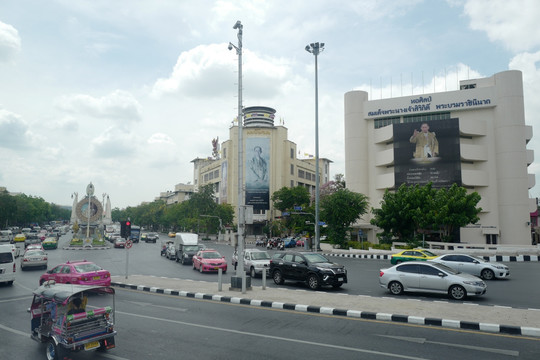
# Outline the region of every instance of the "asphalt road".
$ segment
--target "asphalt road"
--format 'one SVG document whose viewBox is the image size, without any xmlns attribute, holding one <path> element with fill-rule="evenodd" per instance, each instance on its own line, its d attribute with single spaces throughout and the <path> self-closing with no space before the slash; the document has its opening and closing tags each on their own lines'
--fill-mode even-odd
<svg viewBox="0 0 540 360">
<path fill-rule="evenodd" d="M 348 318 L 222 303 L 158 294 L 118 289 L 116 302 L 117 348 L 105 354 L 93 352 L 75 354 L 74 359 L 217 359 L 285 359 L 294 358 L 333 359 L 337 358 L 350 359 L 484 359 L 538 359 L 540 355 L 540 339 L 487 333 Z M 159 255 L 160 242 L 154 244 L 138 243 L 131 250 L 116 249 L 84 251 L 62 250 L 49 250 L 49 268 L 63 261 L 86 258 L 110 270 L 113 275 L 125 275 L 127 254 L 129 256 L 128 273 L 212 281 L 217 281 L 216 274 L 202 274 Z M 44 347 L 29 338 L 29 316 L 26 310 L 31 300 L 31 292 L 38 284 L 38 280 L 43 270 L 17 272 L 17 278 L 13 286 L 0 286 L 0 359 L 44 359 Z M 528 286 L 534 279 L 540 264 L 522 263 L 511 263 L 512 276 L 509 280 L 489 282 L 489 296 L 474 301 L 539 308 L 534 291 Z M 387 261 L 334 258 L 348 268 L 350 282 L 340 290 L 328 289 L 329 292 L 383 296 L 390 295 L 378 286 L 378 270 L 389 265 Z M 232 247 L 221 244 L 209 244 L 230 259 Z M 229 284 L 233 269 L 224 274 L 224 283 Z M 437 301 L 442 297 L 412 297 Z M 69 235 L 61 238 L 61 246 L 68 243 Z M 303 285 L 290 283 L 286 286 L 297 289 Z M 261 279 L 252 279 L 254 285 L 260 285 Z M 275 286 L 269 279 L 268 286 Z"/>
</svg>

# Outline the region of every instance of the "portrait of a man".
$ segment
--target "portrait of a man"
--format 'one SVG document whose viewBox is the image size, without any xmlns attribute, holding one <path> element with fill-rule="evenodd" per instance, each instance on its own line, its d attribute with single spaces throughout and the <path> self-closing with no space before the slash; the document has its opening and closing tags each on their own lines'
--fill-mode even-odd
<svg viewBox="0 0 540 360">
<path fill-rule="evenodd" d="M 413 157 L 418 159 L 423 158 L 431 158 L 438 157 L 439 153 L 439 144 L 435 133 L 429 131 L 429 125 L 426 123 L 422 123 L 420 131 L 419 132 L 416 128 L 409 140 L 409 141 L 416 144 L 414 152 Z"/>
</svg>

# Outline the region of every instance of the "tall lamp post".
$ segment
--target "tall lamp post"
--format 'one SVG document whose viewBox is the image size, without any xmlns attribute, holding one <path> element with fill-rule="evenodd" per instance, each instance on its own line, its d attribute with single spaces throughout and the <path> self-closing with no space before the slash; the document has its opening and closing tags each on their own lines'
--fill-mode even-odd
<svg viewBox="0 0 540 360">
<path fill-rule="evenodd" d="M 235 49 L 238 56 L 238 133 L 238 248 L 237 252 L 238 256 L 238 265 L 236 271 L 236 279 L 241 278 L 241 283 L 242 293 L 245 293 L 246 289 L 246 277 L 244 269 L 243 258 L 244 248 L 245 216 L 244 211 L 245 211 L 243 191 L 243 116 L 242 93 L 242 44 L 243 26 L 239 19 L 232 28 L 238 31 L 238 46 L 236 46 L 229 41 L 228 50 Z M 238 284 L 231 284 L 233 288 Z M 235 279 L 231 279 L 234 283 Z"/>
<path fill-rule="evenodd" d="M 315 56 L 315 159 L 316 173 L 315 180 L 316 184 L 315 193 L 315 250 L 317 251 L 320 247 L 319 210 L 319 181 L 320 177 L 319 170 L 319 146 L 318 123 L 318 56 L 324 49 L 324 43 L 317 42 L 306 45 L 305 50 L 311 53 Z"/>
</svg>

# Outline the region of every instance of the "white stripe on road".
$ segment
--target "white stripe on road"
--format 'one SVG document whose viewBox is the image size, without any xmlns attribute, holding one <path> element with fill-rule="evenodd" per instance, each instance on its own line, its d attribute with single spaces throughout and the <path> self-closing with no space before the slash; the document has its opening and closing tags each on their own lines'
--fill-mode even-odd
<svg viewBox="0 0 540 360">
<path fill-rule="evenodd" d="M 178 324 L 211 330 L 237 334 L 247 336 L 258 337 L 266 339 L 271 339 L 283 341 L 309 345 L 349 351 L 361 353 L 373 354 L 378 355 L 404 359 L 419 360 L 425 360 L 425 358 L 415 357 L 403 355 L 358 348 L 315 342 L 269 335 L 242 331 L 216 327 L 168 319 L 159 318 L 138 314 L 116 311 L 117 314 L 122 314 L 141 318 Z"/>
</svg>

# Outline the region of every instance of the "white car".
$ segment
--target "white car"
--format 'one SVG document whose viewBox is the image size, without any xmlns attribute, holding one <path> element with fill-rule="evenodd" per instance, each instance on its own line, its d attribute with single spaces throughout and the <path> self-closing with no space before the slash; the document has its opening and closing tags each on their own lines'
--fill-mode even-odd
<svg viewBox="0 0 540 360">
<path fill-rule="evenodd" d="M 258 275 L 262 275 L 264 270 L 267 275 L 270 267 L 270 255 L 265 251 L 257 249 L 245 249 L 244 252 L 244 270 L 249 272 L 250 276 L 253 278 Z M 232 263 L 236 270 L 236 268 L 238 261 L 237 256 L 237 252 L 235 251 L 232 258 Z"/>
<path fill-rule="evenodd" d="M 471 274 L 480 277 L 485 280 L 491 280 L 495 278 L 507 278 L 510 274 L 509 268 L 503 264 L 494 262 L 494 263 L 489 262 L 479 257 L 463 254 L 445 254 L 429 261 L 440 263 L 452 268 L 460 272 Z"/>
<path fill-rule="evenodd" d="M 484 281 L 477 277 L 466 273 L 460 273 L 442 264 L 420 261 L 410 261 L 393 266 L 393 267 L 380 270 L 379 279 L 380 286 L 388 290 L 394 295 L 399 295 L 405 292 L 422 292 L 429 293 L 446 294 L 455 300 L 462 300 L 469 296 L 479 296 L 485 294 L 487 287 Z"/>
<path fill-rule="evenodd" d="M 22 257 L 20 262 L 21 270 L 24 270 L 28 268 L 33 267 L 43 268 L 47 269 L 48 264 L 48 260 L 47 255 L 43 250 L 32 249 L 26 251 Z"/>
</svg>

